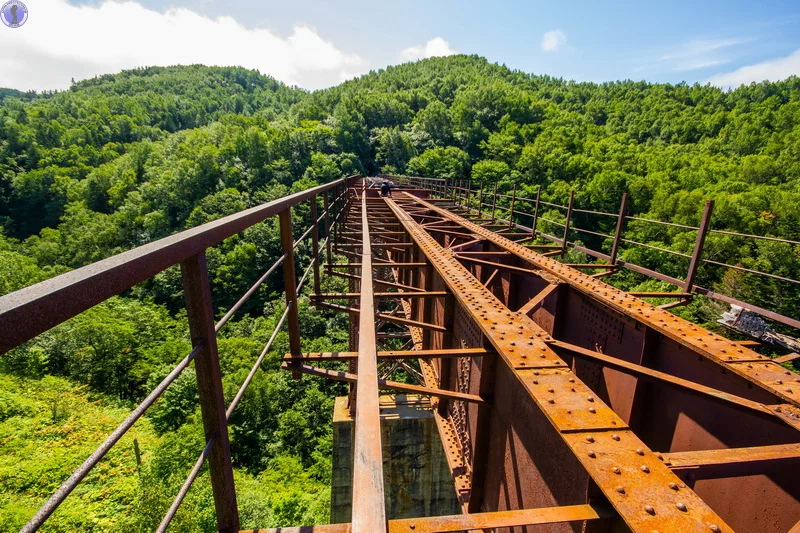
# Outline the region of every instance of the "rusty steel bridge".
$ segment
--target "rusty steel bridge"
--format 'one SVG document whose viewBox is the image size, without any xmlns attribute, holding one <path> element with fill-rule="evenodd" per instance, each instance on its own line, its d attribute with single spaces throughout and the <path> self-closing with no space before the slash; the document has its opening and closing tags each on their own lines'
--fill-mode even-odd
<svg viewBox="0 0 800 533">
<path fill-rule="evenodd" d="M 685 281 L 672 279 L 676 292 L 625 293 L 601 279 L 621 267 L 657 274 L 616 259 L 625 210 L 623 198 L 612 254 L 593 255 L 606 263 L 567 264 L 559 261 L 568 248 L 570 201 L 562 239 L 537 232 L 538 193 L 532 229 L 514 221 L 514 201 L 507 221 L 483 210 L 483 192 L 475 209 L 469 201 L 471 190 L 434 180 L 391 178 L 397 185 L 389 198 L 381 197 L 374 179 L 352 176 L 286 197 L 144 246 L 0 298 L 0 352 L 8 351 L 47 329 L 173 265 L 181 264 L 193 350 L 41 508 L 22 531 L 35 531 L 191 361 L 195 362 L 207 444 L 158 529 L 164 532 L 204 464 L 208 461 L 219 531 L 240 531 L 227 422 L 275 339 L 274 334 L 234 399 L 225 405 L 215 335 L 272 273 L 282 267 L 287 306 L 275 331 L 286 325 L 291 346 L 281 365 L 297 377 L 307 374 L 350 383 L 349 407 L 354 417 L 352 472 L 352 520 L 348 523 L 258 530 L 263 532 L 368 533 L 423 533 L 465 531 L 564 532 L 800 532 L 800 376 L 779 364 L 797 357 L 796 353 L 774 360 L 753 351 L 753 343 L 732 341 L 667 311 L 699 294 L 733 300 L 693 284 L 709 222 L 704 215 Z M 461 514 L 412 518 L 387 516 L 379 399 L 381 390 L 428 396 Z M 216 324 L 205 259 L 205 249 L 269 217 L 279 216 L 283 255 Z M 298 321 L 298 295 L 308 279 L 311 304 L 350 315 L 349 352 L 304 353 Z M 310 227 L 293 241 L 291 208 L 310 201 Z M 310 236 L 312 258 L 300 280 L 296 280 L 295 246 Z M 349 281 L 349 293 L 322 293 L 322 277 L 331 275 Z M 767 317 L 797 328 L 797 320 L 755 307 Z M 403 368 L 410 379 L 392 382 L 390 373 Z M 647 302 L 652 298 L 673 298 L 676 303 L 658 306 Z M 542 234 L 552 243 L 532 244 Z M 329 362 L 348 362 L 344 371 Z"/>
</svg>

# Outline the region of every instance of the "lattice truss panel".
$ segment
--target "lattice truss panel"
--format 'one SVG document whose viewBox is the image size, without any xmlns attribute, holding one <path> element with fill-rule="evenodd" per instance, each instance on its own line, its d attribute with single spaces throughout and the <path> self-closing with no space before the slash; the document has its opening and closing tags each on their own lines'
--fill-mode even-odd
<svg viewBox="0 0 800 533">
<path fill-rule="evenodd" d="M 383 368 L 399 369 L 399 362 L 418 360 L 406 370 L 418 381 L 417 392 L 428 395 L 465 516 L 439 519 L 389 520 L 387 531 L 456 531 L 470 528 L 501 531 L 734 531 L 788 532 L 800 520 L 800 435 L 799 386 L 786 385 L 797 377 L 752 350 L 696 326 L 541 254 L 524 244 L 527 237 L 440 201 L 425 200 L 397 192 L 392 199 L 365 197 L 375 261 L 393 266 L 374 269 L 374 282 L 381 292 L 376 317 L 377 331 L 393 332 L 392 342 L 379 340 L 377 356 Z M 383 382 L 381 388 L 407 391 L 411 385 Z M 360 221 L 353 216 L 342 223 L 358 231 Z"/>
</svg>

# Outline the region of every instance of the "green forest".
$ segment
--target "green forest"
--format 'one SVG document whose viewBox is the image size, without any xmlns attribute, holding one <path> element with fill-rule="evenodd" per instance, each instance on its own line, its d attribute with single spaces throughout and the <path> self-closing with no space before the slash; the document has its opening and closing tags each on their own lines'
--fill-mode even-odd
<svg viewBox="0 0 800 533">
<path fill-rule="evenodd" d="M 532 198 L 540 185 L 544 201 L 564 204 L 573 189 L 577 208 L 617 213 L 622 192 L 630 193 L 630 215 L 692 226 L 698 225 L 705 200 L 715 200 L 712 228 L 800 241 L 800 79 L 754 84 L 727 92 L 712 86 L 639 82 L 583 83 L 514 71 L 476 56 L 455 55 L 389 67 L 325 90 L 307 92 L 247 69 L 198 66 L 141 68 L 74 83 L 68 91 L 39 94 L 0 89 L 0 295 L 291 192 L 358 172 L 472 180 L 473 185 Z M 171 268 L 0 357 L 0 531 L 16 531 L 113 428 L 190 350 L 179 269 Z M 315 377 L 297 381 L 278 368 L 289 338 L 282 332 L 231 420 L 230 433 L 243 528 L 326 522 L 329 514 L 333 399 L 347 388 Z M 52 516 L 46 531 L 154 530 L 204 445 L 194 375 L 188 370 Z M 255 226 L 207 251 L 217 318 L 222 316 L 281 254 L 276 219 Z M 280 276 L 272 277 L 220 333 L 219 346 L 227 402 L 232 399 L 284 310 Z M 696 283 L 794 318 L 800 316 L 799 285 L 705 264 Z M 800 280 L 800 246 L 712 233 L 706 243 L 706 258 Z M 347 317 L 310 307 L 304 296 L 299 317 L 304 351 L 347 349 Z M 207 471 L 193 487 L 173 523 L 174 531 L 214 531 L 215 525 Z M 634 241 L 690 255 L 696 234 L 683 228 L 631 221 L 624 236 Z M 689 262 L 650 248 L 623 246 L 620 258 L 682 279 Z M 626 271 L 604 279 L 628 290 L 660 291 L 671 286 Z M 700 298 L 675 313 L 712 327 L 718 310 Z M 616 220 L 576 213 L 572 221 L 576 227 L 611 233 Z M 296 237 L 308 226 L 308 208 L 294 210 Z M 570 237 L 598 250 L 610 244 L 576 233 Z M 544 209 L 544 218 L 563 220 L 562 210 Z M 299 269 L 308 264 L 309 248 L 300 246 Z M 343 288 L 326 279 L 327 291 Z"/>
</svg>

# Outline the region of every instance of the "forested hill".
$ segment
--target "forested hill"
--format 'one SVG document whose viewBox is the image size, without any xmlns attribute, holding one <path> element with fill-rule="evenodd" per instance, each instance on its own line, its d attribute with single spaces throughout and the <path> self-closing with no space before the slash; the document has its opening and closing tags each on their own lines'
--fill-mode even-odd
<svg viewBox="0 0 800 533">
<path fill-rule="evenodd" d="M 622 191 L 631 192 L 633 214 L 689 225 L 698 223 L 704 199 L 716 199 L 713 227 L 800 240 L 800 79 L 757 84 L 727 92 L 712 86 L 653 84 L 643 82 L 579 83 L 517 72 L 475 56 L 450 56 L 391 67 L 325 90 L 308 94 L 246 69 L 195 66 L 139 69 L 75 83 L 69 91 L 26 101 L 8 96 L 0 107 L 0 222 L 7 236 L 22 239 L 22 246 L 10 245 L 44 269 L 72 268 L 279 194 L 303 178 L 323 181 L 348 171 L 380 171 L 455 178 L 471 176 L 477 183 L 500 182 L 501 192 L 517 182 L 523 195 L 529 196 L 541 184 L 546 199 L 564 202 L 570 189 L 576 189 L 576 206 L 615 213 Z M 714 236 L 708 244 L 710 257 L 797 279 L 800 274 L 798 251 L 787 246 Z M 792 288 L 746 276 L 725 283 L 756 303 L 768 302 L 785 314 L 796 316 L 800 310 L 792 301 Z M 686 253 L 694 238 L 682 231 L 659 232 L 634 225 L 631 238 Z M 681 278 L 686 270 L 681 261 L 665 261 L 663 254 L 638 248 L 625 251 L 623 257 Z M 704 268 L 700 283 L 720 283 L 725 272 Z"/>
<path fill-rule="evenodd" d="M 230 114 L 251 115 L 272 119 L 303 97 L 304 91 L 287 87 L 271 78 L 243 68 L 218 68 L 193 65 L 185 67 L 149 67 L 91 79 L 74 84 L 69 91 L 32 98 L 31 94 L 2 89 L 3 100 L 0 109 L 0 220 L 11 234 L 28 236 L 44 227 L 55 227 L 61 217 L 67 191 L 86 178 L 92 170 L 132 150 L 141 142 L 164 140 L 170 133 L 203 126 Z"/>
<path fill-rule="evenodd" d="M 475 56 L 460 55 L 391 67 L 322 91 L 307 92 L 246 69 L 196 66 L 144 68 L 75 83 L 68 91 L 38 95 L 0 88 L 0 294 L 285 194 L 353 172 L 382 172 L 446 178 L 472 178 L 475 183 L 531 197 L 540 184 L 544 200 L 564 203 L 573 188 L 577 207 L 615 213 L 622 193 L 630 192 L 632 215 L 696 226 L 706 198 L 716 200 L 712 227 L 800 241 L 800 78 L 753 85 L 726 92 L 712 86 L 652 84 L 643 82 L 581 83 L 517 72 Z M 173 268 L 60 326 L 0 358 L 0 380 L 20 393 L 0 393 L 0 496 L 0 523 L 16 531 L 65 475 L 86 457 L 86 442 L 101 438 L 81 434 L 82 421 L 102 413 L 109 417 L 142 398 L 189 350 L 179 270 Z M 231 420 L 232 446 L 245 528 L 325 521 L 330 468 L 332 396 L 344 388 L 312 377 L 296 382 L 277 368 L 288 341 L 281 335 Z M 194 378 L 190 371 L 173 386 L 142 427 L 143 465 L 132 465 L 128 442 L 115 458 L 141 474 L 117 489 L 101 486 L 102 471 L 54 517 L 57 530 L 154 529 L 202 447 Z M 216 315 L 224 313 L 281 254 L 277 229 L 271 222 L 259 224 L 207 251 Z M 226 398 L 230 401 L 282 312 L 281 283 L 271 278 L 219 335 Z M 706 243 L 706 257 L 800 280 L 800 247 L 713 233 Z M 707 265 L 699 271 L 698 283 L 794 317 L 800 316 L 799 286 Z M 302 305 L 300 322 L 305 351 L 346 350 L 347 318 Z M 657 227 L 631 221 L 625 234 L 631 240 L 687 254 L 696 235 L 677 226 Z M 181 530 L 213 531 L 208 480 L 201 477 L 177 518 Z M 688 264 L 648 248 L 623 246 L 621 258 L 681 278 Z M 670 287 L 624 272 L 605 279 L 627 289 L 659 291 Z M 712 325 L 716 318 L 699 299 L 675 312 Z M 603 233 L 612 231 L 614 219 L 588 219 L 578 212 L 574 224 Z M 19 469 L 17 464 L 46 465 L 51 451 L 58 450 L 58 468 Z M 297 261 L 307 265 L 308 250 L 300 247 Z M 544 217 L 557 220 L 563 214 L 545 210 Z M 104 500 L 109 492 L 120 495 L 113 503 Z M 330 283 L 325 292 L 345 290 Z"/>
</svg>

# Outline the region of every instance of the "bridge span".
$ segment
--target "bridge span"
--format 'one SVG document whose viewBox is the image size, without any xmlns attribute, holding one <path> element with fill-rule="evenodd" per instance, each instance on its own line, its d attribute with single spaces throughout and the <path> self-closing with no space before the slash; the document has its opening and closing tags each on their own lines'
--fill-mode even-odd
<svg viewBox="0 0 800 533">
<path fill-rule="evenodd" d="M 752 343 L 732 341 L 647 302 L 653 295 L 685 301 L 693 296 L 693 286 L 671 293 L 629 294 L 603 281 L 603 277 L 618 267 L 615 262 L 568 264 L 556 260 L 566 252 L 566 243 L 535 244 L 532 233 L 480 210 L 454 203 L 436 180 L 409 182 L 393 178 L 391 197 L 382 197 L 376 180 L 352 176 L 230 216 L 0 298 L 0 347 L 5 351 L 174 264 L 181 265 L 194 350 L 42 508 L 23 531 L 35 531 L 107 451 L 192 360 L 196 365 L 207 445 L 161 526 L 164 531 L 205 461 L 209 462 L 219 531 L 240 530 L 226 422 L 270 347 L 269 343 L 234 401 L 224 404 L 215 335 L 263 280 L 282 263 L 287 306 L 280 324 L 288 328 L 291 346 L 282 366 L 298 378 L 307 374 L 351 383 L 348 405 L 354 419 L 352 458 L 352 521 L 345 523 L 258 530 L 264 532 L 426 533 L 471 530 L 529 532 L 799 532 L 800 524 L 800 376 L 752 349 Z M 440 437 L 460 514 L 407 517 L 388 516 L 381 428 L 381 391 L 426 397 Z M 214 323 L 204 253 L 208 247 L 272 215 L 280 218 L 284 256 L 222 320 Z M 311 304 L 350 315 L 350 352 L 304 353 L 298 322 L 298 294 L 309 279 Z M 292 240 L 291 208 L 302 202 L 311 202 L 311 226 L 299 240 Z M 299 281 L 295 277 L 294 246 L 310 234 L 313 260 Z M 323 293 L 321 288 L 325 275 L 349 280 L 348 293 Z"/>
</svg>

